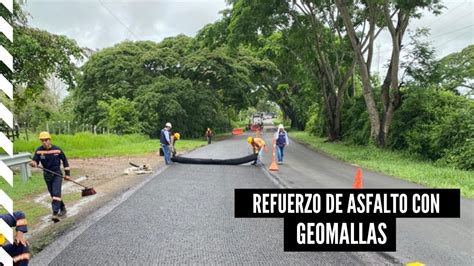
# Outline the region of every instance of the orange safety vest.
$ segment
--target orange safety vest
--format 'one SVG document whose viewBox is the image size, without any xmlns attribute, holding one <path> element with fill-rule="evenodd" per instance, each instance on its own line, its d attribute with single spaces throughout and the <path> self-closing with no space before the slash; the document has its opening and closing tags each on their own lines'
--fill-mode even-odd
<svg viewBox="0 0 474 266">
<path fill-rule="evenodd" d="M 252 145 L 257 152 L 261 149 L 264 148 L 265 148 L 265 152 L 266 151 L 266 147 L 265 142 L 263 139 L 259 138 L 254 138 L 253 141 L 254 139 L 253 144 L 255 145 Z"/>
</svg>

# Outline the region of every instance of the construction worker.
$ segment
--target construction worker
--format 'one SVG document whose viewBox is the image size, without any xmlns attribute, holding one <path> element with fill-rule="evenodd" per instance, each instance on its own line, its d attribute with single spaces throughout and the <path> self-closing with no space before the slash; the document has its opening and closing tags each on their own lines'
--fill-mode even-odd
<svg viewBox="0 0 474 266">
<path fill-rule="evenodd" d="M 205 134 L 206 139 L 207 137 L 208 143 L 209 144 L 211 144 L 212 139 L 213 135 L 213 133 L 211 129 L 209 128 L 207 128 L 207 130 Z"/>
<path fill-rule="evenodd" d="M 259 138 L 254 138 L 250 136 L 250 137 L 247 138 L 247 142 L 251 145 L 252 148 L 254 153 L 258 154 L 257 158 L 255 160 L 252 164 L 253 165 L 257 165 L 257 163 L 261 163 L 261 160 L 264 148 L 266 152 L 266 147 L 265 142 L 263 139 Z"/>
<path fill-rule="evenodd" d="M 70 169 L 68 161 L 65 154 L 58 146 L 52 145 L 51 140 L 51 136 L 48 132 L 44 131 L 39 134 L 39 138 L 43 145 L 37 148 L 30 164 L 33 167 L 37 167 L 40 162 L 43 168 L 52 172 L 56 173 L 56 175 L 47 171 L 43 171 L 43 175 L 49 192 L 52 199 L 52 219 L 54 222 L 58 222 L 61 216 L 65 215 L 67 211 L 64 203 L 61 198 L 62 175 L 61 166 L 61 160 L 63 164 L 65 173 L 64 179 L 70 180 Z"/>
<path fill-rule="evenodd" d="M 167 122 L 165 125 L 165 128 L 162 129 L 160 133 L 160 144 L 164 154 L 165 160 L 165 164 L 167 165 L 172 164 L 171 160 L 170 147 L 171 143 L 171 139 L 170 132 L 172 127 L 171 123 Z"/>
<path fill-rule="evenodd" d="M 175 132 L 177 133 L 172 134 L 171 141 L 172 152 L 173 158 L 176 154 L 176 150 L 175 146 L 176 142 L 180 139 L 180 133 L 179 133 Z"/>
<path fill-rule="evenodd" d="M 11 227 L 15 227 L 16 232 L 13 243 L 6 243 L 5 237 L 0 233 L 0 244 L 5 251 L 12 257 L 14 265 L 18 265 L 22 266 L 28 264 L 30 257 L 28 243 L 23 235 L 27 232 L 27 222 L 24 213 L 20 211 L 15 211 L 12 216 L 10 213 L 4 214 L 0 214 L 0 220 L 3 220 L 7 225 Z M 0 261 L 0 265 L 4 265 L 1 263 Z"/>
<path fill-rule="evenodd" d="M 284 151 L 284 147 L 288 145 L 289 143 L 288 135 L 284 128 L 283 124 L 279 124 L 277 131 L 274 135 L 275 143 L 276 143 L 277 153 L 278 164 L 282 164 L 283 163 Z"/>
</svg>

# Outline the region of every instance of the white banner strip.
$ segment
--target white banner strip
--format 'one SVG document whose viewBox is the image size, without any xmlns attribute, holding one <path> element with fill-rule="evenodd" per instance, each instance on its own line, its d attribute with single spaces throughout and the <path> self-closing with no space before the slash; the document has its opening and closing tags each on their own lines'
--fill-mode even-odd
<svg viewBox="0 0 474 266">
<path fill-rule="evenodd" d="M 0 248 L 0 262 L 4 264 L 2 265 L 9 266 L 13 266 L 13 260 L 11 256 L 2 248 Z"/>
<path fill-rule="evenodd" d="M 2 161 L 0 161 L 0 176 L 4 178 L 7 183 L 9 183 L 9 185 L 13 187 L 13 171 Z"/>
<path fill-rule="evenodd" d="M 0 17 L 0 32 L 1 32 L 11 41 L 9 42 L 13 42 L 13 27 L 2 17 Z"/>
<path fill-rule="evenodd" d="M 0 219 L 0 234 L 1 234 L 11 243 L 13 243 L 13 231 L 12 229 L 4 220 Z"/>
<path fill-rule="evenodd" d="M 4 5 L 10 12 L 11 13 L 13 13 L 13 0 L 0 0 L 0 3 Z"/>
<path fill-rule="evenodd" d="M 1 189 L 0 190 L 0 206 L 4 206 L 2 207 L 7 210 L 9 213 L 13 215 L 13 202 L 11 198 Z"/>
<path fill-rule="evenodd" d="M 0 119 L 3 119 L 8 126 L 12 129 L 13 129 L 13 114 L 2 104 L 4 103 L 0 103 Z"/>
<path fill-rule="evenodd" d="M 9 140 L 6 135 L 2 132 L 0 132 L 0 148 L 4 148 L 3 149 L 11 158 L 13 155 L 13 145 L 12 141 Z"/>
<path fill-rule="evenodd" d="M 0 188 L 0 205 L 11 214 L 13 214 L 13 200 Z M 13 56 L 2 46 L 0 46 L 0 59 L 13 73 Z M 3 132 L 0 132 L 0 146 L 9 156 L 13 156 L 13 143 L 7 138 Z M 0 31 L 13 43 L 13 28 L 4 18 L 0 18 Z M 7 96 L 13 101 L 13 88 L 11 83 L 2 75 L 0 75 L 0 90 L 4 91 Z M 13 129 L 13 118 L 12 113 L 1 103 L 0 110 L 0 117 Z M 0 222 L 0 231 L 10 243 L 13 243 L 13 229 L 5 223 L 2 219 Z M 11 170 L 2 162 L 0 166 L 0 174 L 12 187 L 13 183 L 13 175 Z M 0 264 L 7 266 L 13 266 L 13 258 L 2 248 L 0 248 Z M 13 15 L 13 0 L 0 0 L 0 3 Z"/>
<path fill-rule="evenodd" d="M 13 57 L 4 47 L 0 45 L 0 61 L 4 62 L 4 63 L 13 73 Z"/>
<path fill-rule="evenodd" d="M 12 100 L 13 100 L 13 85 L 2 75 L 4 74 L 0 74 L 0 90 L 4 91 L 5 94 Z"/>
</svg>

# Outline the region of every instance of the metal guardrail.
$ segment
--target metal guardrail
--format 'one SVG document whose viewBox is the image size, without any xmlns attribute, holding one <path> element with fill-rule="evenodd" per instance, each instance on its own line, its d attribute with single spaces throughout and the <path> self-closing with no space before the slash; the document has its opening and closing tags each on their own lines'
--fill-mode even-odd
<svg viewBox="0 0 474 266">
<path fill-rule="evenodd" d="M 28 164 L 31 160 L 31 154 L 29 153 L 18 153 L 20 154 L 15 154 L 11 157 L 7 155 L 0 155 L 0 160 L 4 162 L 8 167 L 19 165 L 20 165 L 22 180 L 25 181 L 30 177 L 31 177 L 31 172 L 29 164 Z"/>
</svg>

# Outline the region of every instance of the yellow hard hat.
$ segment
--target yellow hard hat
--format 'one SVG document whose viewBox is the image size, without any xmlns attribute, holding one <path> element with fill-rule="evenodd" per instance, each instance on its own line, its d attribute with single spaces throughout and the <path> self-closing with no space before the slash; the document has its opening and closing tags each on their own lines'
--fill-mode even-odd
<svg viewBox="0 0 474 266">
<path fill-rule="evenodd" d="M 175 139 L 178 140 L 180 139 L 180 134 L 179 133 L 175 133 L 174 136 Z"/>
<path fill-rule="evenodd" d="M 5 236 L 4 238 L 3 234 L 0 234 L 0 246 L 4 245 L 6 241 Z"/>
<path fill-rule="evenodd" d="M 51 139 L 51 135 L 48 133 L 50 132 L 44 131 L 39 134 L 39 138 L 40 140 L 43 139 Z"/>
<path fill-rule="evenodd" d="M 253 141 L 253 136 L 252 138 L 251 136 L 247 138 L 247 141 L 250 145 Z"/>
</svg>

